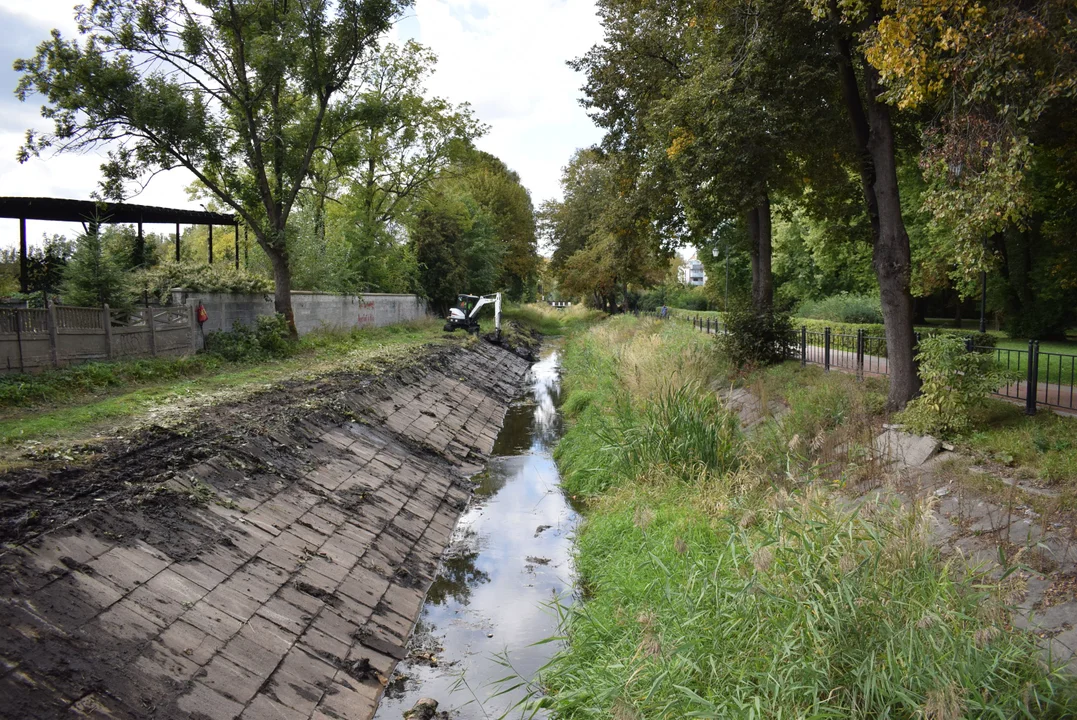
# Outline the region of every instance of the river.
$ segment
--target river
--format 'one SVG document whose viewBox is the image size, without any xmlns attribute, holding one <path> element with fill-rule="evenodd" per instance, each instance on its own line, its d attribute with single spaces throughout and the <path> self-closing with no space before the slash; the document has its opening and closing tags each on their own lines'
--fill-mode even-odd
<svg viewBox="0 0 1077 720">
<path fill-rule="evenodd" d="M 522 697 L 523 689 L 496 696 L 505 686 L 493 682 L 514 673 L 527 680 L 561 647 L 558 643 L 534 644 L 558 633 L 557 616 L 551 605 L 558 597 L 567 602 L 573 587 L 572 536 L 579 518 L 562 492 L 552 452 L 560 436 L 560 349 L 556 343 L 548 343 L 531 371 L 529 394 L 509 410 L 486 472 L 478 478 L 473 500 L 459 521 L 438 576 L 430 590 L 412 638 L 412 655 L 398 666 L 396 675 L 375 715 L 375 720 L 397 720 L 422 697 L 434 698 L 454 718 L 482 720 L 499 717 Z"/>
</svg>

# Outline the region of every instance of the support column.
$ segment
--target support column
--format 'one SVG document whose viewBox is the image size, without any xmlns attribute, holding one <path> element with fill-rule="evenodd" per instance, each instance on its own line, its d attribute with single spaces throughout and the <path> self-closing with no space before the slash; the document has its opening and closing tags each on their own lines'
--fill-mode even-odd
<svg viewBox="0 0 1077 720">
<path fill-rule="evenodd" d="M 180 242 L 180 224 L 176 222 L 175 235 L 175 258 L 176 262 L 180 262 L 181 253 Z"/>
<path fill-rule="evenodd" d="M 208 225 L 208 261 L 211 266 L 213 263 L 213 225 Z"/>
<path fill-rule="evenodd" d="M 20 218 L 20 291 L 24 294 L 29 293 L 29 286 L 27 254 L 26 227 L 26 218 Z"/>
<path fill-rule="evenodd" d="M 137 225 L 137 244 L 136 244 L 138 259 L 138 267 L 146 267 L 146 253 L 144 231 L 143 226 L 143 222 L 140 220 Z"/>
<path fill-rule="evenodd" d="M 235 269 L 238 271 L 240 267 L 239 258 L 239 227 L 238 223 L 234 225 L 235 257 Z"/>
</svg>

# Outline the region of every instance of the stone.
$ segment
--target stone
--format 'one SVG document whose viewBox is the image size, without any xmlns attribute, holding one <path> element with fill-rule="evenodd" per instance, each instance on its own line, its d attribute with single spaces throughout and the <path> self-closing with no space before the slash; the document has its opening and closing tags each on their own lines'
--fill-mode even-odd
<svg viewBox="0 0 1077 720">
<path fill-rule="evenodd" d="M 917 436 L 895 429 L 891 428 L 877 436 L 874 443 L 876 452 L 900 468 L 912 468 L 921 466 L 937 453 L 940 448 L 940 442 L 932 436 Z"/>
</svg>

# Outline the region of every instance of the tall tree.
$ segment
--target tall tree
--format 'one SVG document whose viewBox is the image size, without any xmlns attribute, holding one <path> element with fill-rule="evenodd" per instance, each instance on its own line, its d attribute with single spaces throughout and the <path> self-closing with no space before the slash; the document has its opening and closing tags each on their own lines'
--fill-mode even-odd
<svg viewBox="0 0 1077 720">
<path fill-rule="evenodd" d="M 665 273 L 670 253 L 654 230 L 654 225 L 635 203 L 632 176 L 624 174 L 620 157 L 595 149 L 579 150 L 564 170 L 562 179 L 563 201 L 547 201 L 540 212 L 540 223 L 547 245 L 553 248 L 551 266 L 562 293 L 587 299 L 593 306 L 613 312 L 620 295 L 623 310 L 630 307 L 629 285 L 659 282 Z"/>
<path fill-rule="evenodd" d="M 909 237 L 904 224 L 898 181 L 898 164 L 894 121 L 890 106 L 882 99 L 883 89 L 878 71 L 866 61 L 864 40 L 887 15 L 881 0 L 803 0 L 826 30 L 831 42 L 833 58 L 856 153 L 863 197 L 871 229 L 874 268 L 879 285 L 887 346 L 890 387 L 886 406 L 892 410 L 900 410 L 919 393 L 920 381 L 916 367 L 913 303 L 911 291 L 912 262 Z"/>
<path fill-rule="evenodd" d="M 350 106 L 335 102 L 355 79 L 357 69 L 408 0 L 165 0 L 149 3 L 132 0 L 96 0 L 77 11 L 82 42 L 64 40 L 58 31 L 38 47 L 35 57 L 14 63 L 22 74 L 16 94 L 25 101 L 36 91 L 46 98 L 42 116 L 54 122 L 51 133 L 29 132 L 19 158 L 23 160 L 47 150 L 63 152 L 110 147 L 101 190 L 108 197 L 122 198 L 127 183 L 173 167 L 185 167 L 223 203 L 241 215 L 272 262 L 275 282 L 275 305 L 295 333 L 286 227 L 289 217 L 317 154 L 337 141 L 329 134 L 346 132 L 349 124 L 340 117 Z"/>
</svg>

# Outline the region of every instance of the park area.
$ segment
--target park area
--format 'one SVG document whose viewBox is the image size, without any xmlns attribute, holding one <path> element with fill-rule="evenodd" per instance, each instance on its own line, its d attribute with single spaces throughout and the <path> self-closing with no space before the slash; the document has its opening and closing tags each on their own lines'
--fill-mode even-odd
<svg viewBox="0 0 1077 720">
<path fill-rule="evenodd" d="M 96 0 L 0 0 L 3 61 L 12 69 L 0 152 L 0 718 L 156 720 L 548 720 L 1073 718 L 1077 716 L 1077 20 L 1072 0 L 715 0 L 535 0 L 525 3 L 443 0 Z"/>
</svg>

